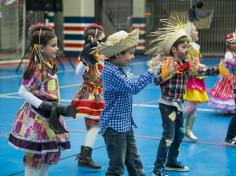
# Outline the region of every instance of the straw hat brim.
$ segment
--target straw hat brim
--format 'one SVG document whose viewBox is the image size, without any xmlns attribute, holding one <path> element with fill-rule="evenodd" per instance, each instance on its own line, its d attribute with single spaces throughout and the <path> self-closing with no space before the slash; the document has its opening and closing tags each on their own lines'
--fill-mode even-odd
<svg viewBox="0 0 236 176">
<path fill-rule="evenodd" d="M 188 36 L 185 30 L 178 30 L 178 31 L 170 33 L 169 36 L 168 35 L 163 43 L 163 50 L 164 54 L 169 55 L 170 55 L 171 51 L 171 47 L 174 45 L 177 40 L 183 37 L 187 37 Z"/>
<path fill-rule="evenodd" d="M 98 49 L 98 53 L 99 52 L 105 56 L 107 58 L 109 58 L 124 51 L 129 49 L 138 45 L 138 40 L 139 36 L 137 31 L 134 31 L 130 33 L 123 33 L 128 35 L 127 36 L 126 38 L 119 39 L 119 37 L 118 36 L 115 40 L 114 38 L 110 40 L 108 39 L 105 43 L 101 43 L 101 45 Z"/>
</svg>

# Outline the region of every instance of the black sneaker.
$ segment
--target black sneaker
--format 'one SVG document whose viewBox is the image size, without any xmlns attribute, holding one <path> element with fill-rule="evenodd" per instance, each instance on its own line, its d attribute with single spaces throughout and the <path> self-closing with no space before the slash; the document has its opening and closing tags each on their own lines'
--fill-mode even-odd
<svg viewBox="0 0 236 176">
<path fill-rule="evenodd" d="M 225 144 L 233 146 L 236 146 L 236 139 L 234 138 L 232 139 L 225 139 Z"/>
<path fill-rule="evenodd" d="M 168 176 L 168 175 L 165 168 L 157 168 L 159 169 L 154 169 L 152 175 L 153 176 Z"/>
<path fill-rule="evenodd" d="M 165 168 L 166 170 L 175 171 L 185 172 L 189 171 L 189 167 L 188 167 L 184 165 L 180 162 L 176 162 L 178 163 L 172 164 L 167 163 Z"/>
</svg>

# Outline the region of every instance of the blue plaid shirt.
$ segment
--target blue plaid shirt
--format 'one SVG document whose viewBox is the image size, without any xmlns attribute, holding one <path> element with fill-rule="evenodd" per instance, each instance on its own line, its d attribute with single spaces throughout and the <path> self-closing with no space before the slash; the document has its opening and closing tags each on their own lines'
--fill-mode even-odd
<svg viewBox="0 0 236 176">
<path fill-rule="evenodd" d="M 134 124 L 132 116 L 132 95 L 134 95 L 141 91 L 147 85 L 152 82 L 154 75 L 149 71 L 142 75 L 136 80 L 132 80 L 128 79 L 125 73 L 122 68 L 109 62 L 110 61 L 105 61 L 104 68 L 101 76 L 103 84 L 104 95 L 105 103 L 105 107 L 100 117 L 100 134 L 104 134 L 107 128 L 111 128 L 119 132 L 127 132 L 131 129 Z"/>
</svg>

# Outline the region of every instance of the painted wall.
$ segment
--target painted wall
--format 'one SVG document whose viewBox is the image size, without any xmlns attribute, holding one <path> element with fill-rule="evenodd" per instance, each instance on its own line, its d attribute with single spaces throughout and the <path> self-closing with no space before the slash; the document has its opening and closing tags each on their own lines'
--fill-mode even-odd
<svg viewBox="0 0 236 176">
<path fill-rule="evenodd" d="M 145 0 L 133 0 L 133 10 L 132 25 L 133 27 L 138 28 L 140 33 L 139 38 L 139 43 L 137 47 L 137 52 L 141 54 L 143 54 L 143 53 L 145 49 L 145 40 L 146 36 L 145 27 L 146 22 L 145 21 Z"/>
<path fill-rule="evenodd" d="M 63 4 L 64 24 L 64 52 L 66 56 L 71 57 L 78 57 L 83 47 L 84 40 L 83 33 L 84 30 L 87 25 L 95 22 L 95 0 L 63 0 Z M 137 48 L 137 52 L 139 53 L 143 53 L 145 46 L 145 0 L 133 0 L 133 7 L 132 11 L 133 13 L 131 22 L 133 27 L 139 28 L 140 31 L 139 44 Z M 52 25 L 53 23 L 53 18 L 52 16 L 50 20 L 49 20 Z M 100 0 L 103 1 L 110 1 L 108 0 Z"/>
<path fill-rule="evenodd" d="M 95 15 L 95 0 L 63 0 L 64 16 L 77 16 L 84 17 L 82 16 L 89 17 L 94 17 Z"/>
<path fill-rule="evenodd" d="M 78 57 L 83 47 L 84 41 L 83 33 L 86 26 L 90 24 L 95 22 L 95 0 L 63 0 L 64 26 L 64 54 L 69 57 Z"/>
</svg>

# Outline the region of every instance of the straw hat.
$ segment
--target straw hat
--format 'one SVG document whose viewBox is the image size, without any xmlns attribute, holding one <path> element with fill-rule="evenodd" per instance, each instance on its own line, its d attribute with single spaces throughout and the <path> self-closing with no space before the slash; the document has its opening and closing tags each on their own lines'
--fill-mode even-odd
<svg viewBox="0 0 236 176">
<path fill-rule="evenodd" d="M 154 54 L 154 55 L 158 54 L 163 53 L 166 55 L 170 55 L 170 51 L 175 42 L 182 37 L 188 37 L 187 30 L 187 23 L 182 23 L 182 22 L 178 17 L 176 18 L 173 17 L 169 19 L 171 20 L 161 20 L 162 24 L 163 22 L 163 27 L 154 32 L 152 32 L 150 36 L 154 37 L 154 39 L 150 41 L 151 46 L 150 49 L 147 50 L 146 54 Z"/>
<path fill-rule="evenodd" d="M 97 50 L 99 52 L 105 56 L 105 57 L 109 58 L 126 50 L 130 48 L 134 47 L 138 45 L 138 39 L 139 35 L 138 30 L 133 30 L 132 32 L 128 33 L 122 30 L 113 34 L 108 37 L 106 42 L 105 43 L 101 43 Z"/>
</svg>

